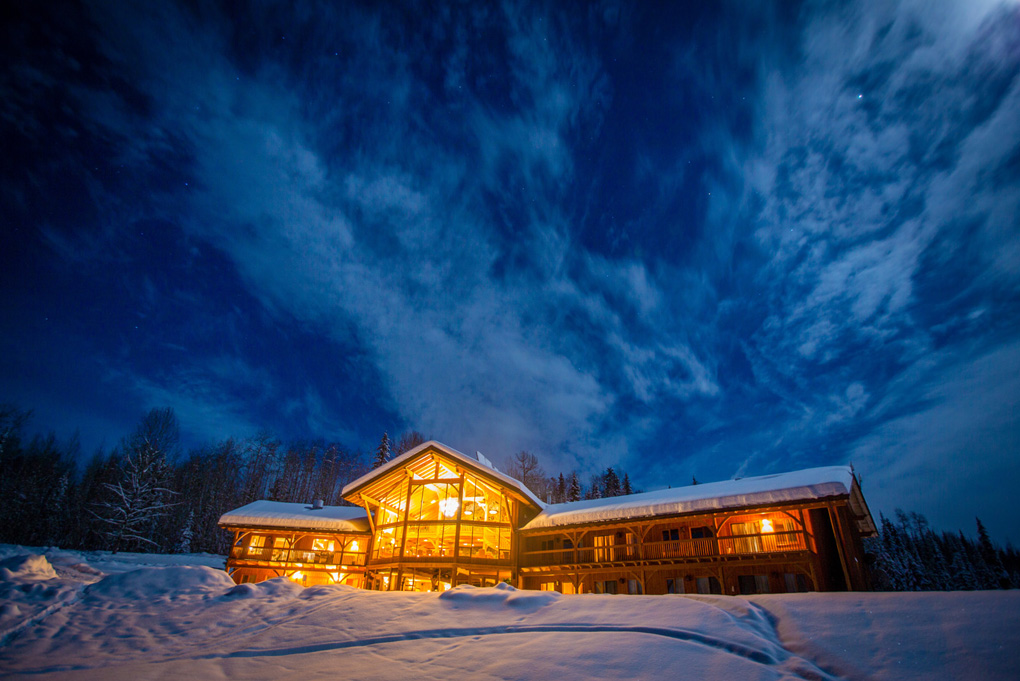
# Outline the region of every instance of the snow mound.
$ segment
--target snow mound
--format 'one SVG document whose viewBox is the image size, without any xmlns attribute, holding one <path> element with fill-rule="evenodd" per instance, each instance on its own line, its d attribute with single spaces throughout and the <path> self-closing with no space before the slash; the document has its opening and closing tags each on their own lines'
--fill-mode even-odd
<svg viewBox="0 0 1020 681">
<path fill-rule="evenodd" d="M 498 609 L 505 607 L 533 611 L 556 602 L 562 595 L 556 592 L 534 591 L 520 591 L 505 582 L 492 587 L 481 588 L 468 585 L 462 585 L 439 594 L 439 599 L 455 608 Z"/>
<path fill-rule="evenodd" d="M 13 579 L 32 580 L 45 580 L 57 578 L 57 574 L 45 556 L 32 554 L 11 556 L 0 562 L 0 580 L 9 581 Z"/>
<path fill-rule="evenodd" d="M 234 582 L 225 572 L 204 566 L 173 566 L 163 567 L 143 568 L 109 576 L 87 587 L 86 593 L 92 598 L 121 599 L 149 599 L 161 597 L 175 597 L 185 595 L 206 595 L 226 589 L 234 588 Z"/>
<path fill-rule="evenodd" d="M 246 583 L 233 586 L 220 598 L 228 600 L 236 600 L 256 598 L 275 600 L 283 600 L 296 598 L 302 595 L 304 587 L 284 577 L 280 577 L 257 583 Z M 228 577 L 229 584 L 233 585 L 232 580 Z"/>
</svg>

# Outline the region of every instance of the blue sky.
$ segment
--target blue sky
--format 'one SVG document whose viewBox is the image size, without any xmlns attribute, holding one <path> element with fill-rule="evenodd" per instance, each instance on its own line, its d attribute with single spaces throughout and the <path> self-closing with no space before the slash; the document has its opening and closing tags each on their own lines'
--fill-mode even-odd
<svg viewBox="0 0 1020 681">
<path fill-rule="evenodd" d="M 191 444 L 267 428 L 284 438 L 324 437 L 369 450 L 383 433 L 414 428 L 463 451 L 480 450 L 495 461 L 527 448 L 551 471 L 622 465 L 644 489 L 853 461 L 875 512 L 901 507 L 926 513 L 938 528 L 971 530 L 978 514 L 999 538 L 1020 539 L 1013 495 L 1020 473 L 1020 6 L 980 1 L 937 3 L 463 3 L 256 3 L 239 15 L 227 5 L 17 2 L 4 11 L 0 122 L 4 151 L 0 248 L 0 398 L 35 410 L 35 426 L 66 436 L 78 428 L 86 448 L 115 444 L 151 406 L 173 406 Z"/>
</svg>

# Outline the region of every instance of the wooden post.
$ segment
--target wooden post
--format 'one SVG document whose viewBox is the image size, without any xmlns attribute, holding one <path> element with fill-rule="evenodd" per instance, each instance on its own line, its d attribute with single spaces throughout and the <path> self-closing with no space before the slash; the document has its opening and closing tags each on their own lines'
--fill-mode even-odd
<svg viewBox="0 0 1020 681">
<path fill-rule="evenodd" d="M 833 503 L 827 505 L 831 523 L 836 541 L 837 549 L 842 569 L 845 579 L 846 587 L 847 591 L 854 591 L 850 576 L 844 549 L 844 542 L 845 538 L 843 533 L 842 524 Z"/>
<path fill-rule="evenodd" d="M 456 519 L 455 542 L 451 570 L 451 588 L 457 586 L 459 573 L 458 568 L 460 550 L 461 522 L 462 515 L 465 483 L 465 471 L 456 466 L 456 472 L 460 473 L 458 487 L 458 503 Z"/>
</svg>

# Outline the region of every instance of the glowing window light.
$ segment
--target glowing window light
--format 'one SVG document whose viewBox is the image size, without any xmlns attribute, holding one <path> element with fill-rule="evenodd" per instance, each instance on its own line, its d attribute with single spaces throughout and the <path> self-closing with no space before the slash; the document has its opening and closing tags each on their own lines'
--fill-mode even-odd
<svg viewBox="0 0 1020 681">
<path fill-rule="evenodd" d="M 296 582 L 302 581 L 304 579 L 302 571 L 296 571 L 289 575 L 288 574 L 288 578 Z"/>
<path fill-rule="evenodd" d="M 351 544 L 350 549 L 352 552 L 358 552 L 359 550 L 359 545 L 357 540 L 353 540 Z"/>
<path fill-rule="evenodd" d="M 440 512 L 446 517 L 451 517 L 455 516 L 459 507 L 459 503 L 458 499 L 448 498 L 439 501 Z"/>
<path fill-rule="evenodd" d="M 761 521 L 761 526 L 762 532 L 774 532 L 773 524 L 771 519 L 766 518 Z"/>
</svg>

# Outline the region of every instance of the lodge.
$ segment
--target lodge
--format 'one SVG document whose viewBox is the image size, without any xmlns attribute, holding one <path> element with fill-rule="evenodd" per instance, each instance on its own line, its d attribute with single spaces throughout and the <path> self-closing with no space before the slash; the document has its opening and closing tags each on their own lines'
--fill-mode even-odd
<svg viewBox="0 0 1020 681">
<path fill-rule="evenodd" d="M 481 454 L 471 456 L 430 440 L 343 487 L 342 495 L 349 507 L 257 501 L 222 515 L 220 525 L 234 534 L 226 569 L 237 584 L 284 576 L 304 585 L 339 584 L 374 590 L 437 591 L 463 584 L 489 586 L 505 581 L 524 589 L 554 590 L 563 593 L 701 593 L 734 594 L 866 590 L 869 585 L 861 540 L 877 531 L 853 472 L 847 466 L 825 467 L 609 498 L 545 505 L 526 485 L 501 472 Z"/>
</svg>

